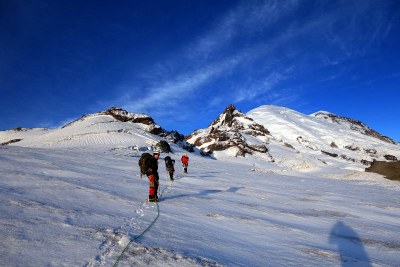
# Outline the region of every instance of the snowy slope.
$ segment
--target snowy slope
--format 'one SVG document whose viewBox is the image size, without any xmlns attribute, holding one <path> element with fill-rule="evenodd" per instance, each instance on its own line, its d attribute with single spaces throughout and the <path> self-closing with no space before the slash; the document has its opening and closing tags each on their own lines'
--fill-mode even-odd
<svg viewBox="0 0 400 267">
<path fill-rule="evenodd" d="M 31 129 L 27 128 L 18 128 L 14 129 L 5 131 L 0 131 L 0 144 L 5 144 L 3 145 L 15 143 L 27 138 L 31 138 L 45 134 L 49 132 L 51 130 L 44 128 L 35 128 Z"/>
<path fill-rule="evenodd" d="M 216 160 L 190 155 L 189 174 L 183 176 L 181 168 L 177 165 L 176 181 L 172 183 L 166 180 L 167 174 L 164 167 L 160 164 L 160 192 L 159 215 L 157 221 L 157 205 L 146 203 L 148 182 L 138 176 L 138 152 L 92 148 L 46 149 L 3 146 L 0 150 L 0 168 L 2 172 L 0 183 L 0 258 L 3 266 L 112 266 L 131 238 L 136 237 L 152 225 L 141 237 L 130 245 L 117 266 L 338 266 L 342 264 L 354 266 L 400 266 L 400 241 L 398 234 L 400 227 L 400 184 L 382 178 L 378 175 L 355 171 L 344 171 L 330 167 L 308 173 L 297 173 L 291 169 L 283 173 L 270 163 L 251 157 Z M 171 154 L 177 160 L 180 154 Z M 252 171 L 255 161 L 258 168 Z"/>
<path fill-rule="evenodd" d="M 137 164 L 140 154 L 166 138 L 149 132 L 160 130 L 148 116 L 131 114 L 114 109 L 118 116 L 105 112 L 88 115 L 59 129 L 20 129 L 0 132 L 0 143 L 18 139 L 22 141 L 0 146 L 0 260 L 3 266 L 112 266 L 131 239 L 136 238 L 126 251 L 118 266 L 337 266 L 400 266 L 400 241 L 398 234 L 400 227 L 400 183 L 387 180 L 380 175 L 364 172 L 361 160 L 367 157 L 380 159 L 387 153 L 400 158 L 398 145 L 362 133 L 344 122 L 338 123 L 329 118 L 305 115 L 288 109 L 271 106 L 263 106 L 244 115 L 233 110 L 230 116 L 221 116 L 211 126 L 216 128 L 202 131 L 203 135 L 226 131 L 236 144 L 265 145 L 269 153 L 255 151 L 242 157 L 233 157 L 229 150 L 214 151 L 212 159 L 190 153 L 189 174 L 184 175 L 178 163 L 176 165 L 176 182 L 169 182 L 162 159 L 168 154 L 162 153 L 159 168 L 161 180 L 159 205 L 147 203 L 148 183 L 146 177 L 140 178 Z M 169 155 L 178 162 L 184 149 L 170 142 L 174 153 Z M 322 153 L 323 150 L 352 158 L 357 160 L 352 161 Z M 364 149 L 376 149 L 372 155 Z M 347 149 L 348 144 L 361 150 Z M 213 141 L 220 141 L 218 133 Z M 337 147 L 331 147 L 333 141 Z"/>
<path fill-rule="evenodd" d="M 247 115 L 266 127 L 274 138 L 281 143 L 292 147 L 301 153 L 314 155 L 323 154 L 332 156 L 342 160 L 362 162 L 366 163 L 374 160 L 386 160 L 385 156 L 390 155 L 400 159 L 400 145 L 387 138 L 387 142 L 375 136 L 364 134 L 368 130 L 373 131 L 366 127 L 362 132 L 360 125 L 352 123 L 348 120 L 334 120 L 330 119 L 335 115 L 325 112 L 321 112 L 310 115 L 306 115 L 284 107 L 266 105 L 259 107 L 248 112 Z"/>
<path fill-rule="evenodd" d="M 35 129 L 24 131 L 4 131 L 0 132 L 0 143 L 8 142 L 15 139 L 22 139 L 21 141 L 13 143 L 11 145 L 27 147 L 54 148 L 93 147 L 104 147 L 111 148 L 122 147 L 126 148 L 131 147 L 144 147 L 153 146 L 159 141 L 164 139 L 160 136 L 150 133 L 156 128 L 160 129 L 160 127 L 154 124 L 151 118 L 143 114 L 134 114 L 114 108 L 103 112 L 87 115 L 60 128 L 54 129 Z M 115 116 L 110 115 L 110 111 L 115 111 Z"/>
</svg>

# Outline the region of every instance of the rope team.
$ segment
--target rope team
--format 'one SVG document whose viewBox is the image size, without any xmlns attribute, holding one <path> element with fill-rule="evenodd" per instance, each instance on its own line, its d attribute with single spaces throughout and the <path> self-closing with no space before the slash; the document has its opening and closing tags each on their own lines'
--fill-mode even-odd
<svg viewBox="0 0 400 267">
<path fill-rule="evenodd" d="M 160 156 L 160 151 L 154 151 L 153 156 L 148 153 L 143 153 L 140 158 L 138 163 L 140 168 L 141 178 L 142 175 L 146 175 L 149 181 L 149 193 L 148 202 L 158 202 L 159 175 L 158 172 L 158 160 Z M 175 171 L 174 167 L 175 161 L 169 156 L 165 157 L 165 163 L 166 169 L 169 175 L 170 180 L 172 181 L 174 180 L 173 176 Z M 181 158 L 182 165 L 183 167 L 184 173 L 187 173 L 189 158 L 185 152 Z"/>
</svg>

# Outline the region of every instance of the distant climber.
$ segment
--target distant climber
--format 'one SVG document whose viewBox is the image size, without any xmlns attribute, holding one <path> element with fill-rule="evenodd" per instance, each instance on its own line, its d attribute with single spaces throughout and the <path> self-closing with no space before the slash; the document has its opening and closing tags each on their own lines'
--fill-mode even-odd
<svg viewBox="0 0 400 267">
<path fill-rule="evenodd" d="M 159 185 L 158 164 L 159 152 L 155 151 L 152 156 L 148 153 L 143 153 L 140 158 L 139 163 L 141 175 L 145 175 L 148 177 L 149 183 L 149 196 L 148 201 L 151 202 L 156 202 L 158 201 L 158 197 L 157 193 Z"/>
<path fill-rule="evenodd" d="M 184 153 L 181 158 L 181 161 L 183 165 L 184 171 L 184 173 L 187 173 L 188 163 L 189 159 L 186 153 Z"/>
<path fill-rule="evenodd" d="M 172 157 L 168 156 L 164 159 L 165 161 L 166 169 L 169 174 L 170 180 L 173 181 L 174 179 L 173 177 L 175 169 L 174 171 L 174 168 L 175 160 L 174 160 L 170 158 Z"/>
</svg>

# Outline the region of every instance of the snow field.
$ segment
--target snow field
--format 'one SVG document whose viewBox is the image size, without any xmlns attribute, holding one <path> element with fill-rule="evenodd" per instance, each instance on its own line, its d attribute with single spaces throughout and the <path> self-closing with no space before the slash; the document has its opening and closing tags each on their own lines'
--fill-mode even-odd
<svg viewBox="0 0 400 267">
<path fill-rule="evenodd" d="M 176 181 L 172 183 L 166 180 L 166 172 L 162 158 L 159 165 L 161 201 L 159 202 L 160 216 L 151 229 L 129 247 L 118 266 L 309 266 L 337 266 L 344 262 L 349 262 L 353 265 L 400 266 L 400 241 L 398 237 L 400 217 L 399 184 L 376 176 L 372 179 L 364 179 L 362 172 L 339 170 L 328 166 L 315 168 L 310 171 L 288 169 L 285 165 L 274 164 L 250 157 L 219 160 L 203 158 L 190 154 L 189 173 L 184 175 L 179 163 L 180 153 L 170 155 L 176 160 Z M 0 149 L 0 168 L 2 172 L 0 183 L 0 257 L 5 266 L 111 266 L 131 238 L 139 234 L 153 221 L 157 214 L 155 204 L 145 202 L 149 192 L 147 179 L 138 177 L 138 153 L 132 151 L 88 148 L 50 149 L 8 147 Z M 358 179 L 348 179 L 344 177 L 349 173 Z"/>
</svg>

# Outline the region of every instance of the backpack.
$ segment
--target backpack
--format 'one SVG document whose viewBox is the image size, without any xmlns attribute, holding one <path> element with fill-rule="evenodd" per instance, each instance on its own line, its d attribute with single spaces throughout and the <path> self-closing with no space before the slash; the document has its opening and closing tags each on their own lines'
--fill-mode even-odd
<svg viewBox="0 0 400 267">
<path fill-rule="evenodd" d="M 165 163 L 167 168 L 173 167 L 173 159 L 172 161 L 171 157 L 167 156 L 166 158 L 165 156 Z"/>
<path fill-rule="evenodd" d="M 170 156 L 166 156 L 164 160 L 165 160 L 165 166 L 170 167 L 172 166 L 172 160 Z"/>
<path fill-rule="evenodd" d="M 144 153 L 140 156 L 142 157 L 139 159 L 140 173 L 142 174 L 146 174 L 146 176 L 149 172 L 149 169 L 151 169 L 151 161 L 152 155 L 148 153 Z"/>
<path fill-rule="evenodd" d="M 181 162 L 185 164 L 188 163 L 188 159 L 189 160 L 187 156 L 182 156 L 181 161 Z"/>
</svg>

